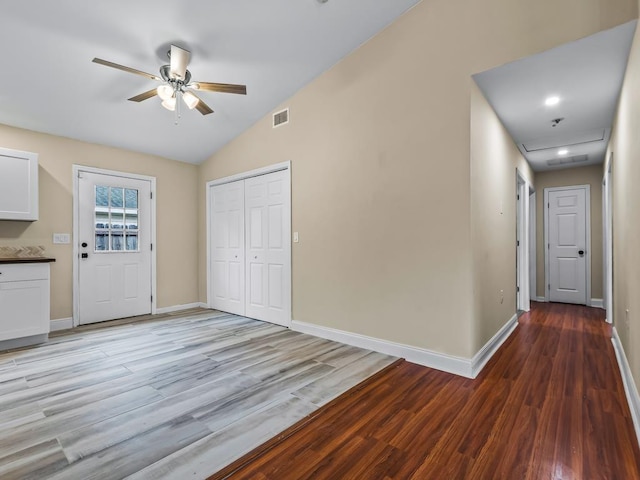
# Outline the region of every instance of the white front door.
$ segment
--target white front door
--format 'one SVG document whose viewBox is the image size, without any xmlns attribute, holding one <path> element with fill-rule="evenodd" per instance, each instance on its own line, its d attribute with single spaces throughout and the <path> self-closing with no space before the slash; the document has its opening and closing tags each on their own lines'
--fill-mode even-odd
<svg viewBox="0 0 640 480">
<path fill-rule="evenodd" d="M 572 189 L 550 190 L 548 194 L 548 234 L 549 266 L 549 300 L 553 302 L 573 303 L 586 305 L 587 301 L 587 230 L 586 187 Z"/>
<path fill-rule="evenodd" d="M 290 242 L 291 236 L 288 218 L 290 214 L 288 205 L 290 196 L 287 172 L 282 171 L 246 179 L 245 184 L 246 265 L 246 285 L 247 289 L 246 316 L 282 325 L 289 326 L 290 278 L 287 273 L 290 267 Z"/>
<path fill-rule="evenodd" d="M 245 227 L 244 212 L 244 180 L 212 187 L 210 196 L 211 230 L 210 234 L 211 242 L 212 296 L 211 307 L 223 311 L 245 316 L 245 248 L 244 231 Z"/>
<path fill-rule="evenodd" d="M 78 309 L 79 324 L 84 324 L 151 313 L 152 298 L 151 249 L 151 181 L 80 171 L 78 182 L 78 239 L 79 262 L 78 275 L 79 294 Z"/>
</svg>

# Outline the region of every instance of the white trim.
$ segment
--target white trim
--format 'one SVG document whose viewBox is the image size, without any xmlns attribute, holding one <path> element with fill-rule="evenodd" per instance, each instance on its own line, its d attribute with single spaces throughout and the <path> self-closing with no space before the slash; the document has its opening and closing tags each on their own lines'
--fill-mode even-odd
<svg viewBox="0 0 640 480">
<path fill-rule="evenodd" d="M 546 298 L 542 296 L 537 296 L 535 299 L 536 302 L 545 303 L 547 302 Z"/>
<path fill-rule="evenodd" d="M 603 190 L 602 194 L 603 204 L 603 264 L 604 268 L 603 283 L 603 290 L 604 308 L 606 311 L 606 321 L 611 324 L 613 323 L 613 225 L 612 196 L 613 179 L 612 176 L 613 152 L 610 152 L 603 179 Z"/>
<path fill-rule="evenodd" d="M 603 309 L 605 308 L 603 299 L 595 298 L 591 298 L 590 306 L 595 308 L 599 308 Z"/>
<path fill-rule="evenodd" d="M 195 302 L 187 304 L 176 305 L 165 307 L 160 307 L 156 308 L 156 314 L 162 314 L 171 313 L 183 310 L 191 309 L 196 308 L 208 308 L 207 304 L 203 302 Z"/>
<path fill-rule="evenodd" d="M 66 318 L 56 319 L 52 319 L 50 323 L 50 331 L 54 332 L 55 331 L 65 330 L 70 329 L 74 326 L 72 317 L 68 317 Z"/>
<path fill-rule="evenodd" d="M 472 364 L 470 359 L 448 355 L 420 348 L 345 331 L 294 320 L 292 320 L 291 330 L 338 342 L 406 359 L 407 361 L 464 377 L 472 378 Z"/>
<path fill-rule="evenodd" d="M 468 378 L 475 378 L 516 328 L 518 324 L 516 313 L 471 359 L 444 354 L 421 348 L 327 327 L 295 320 L 292 321 L 291 330 L 338 342 L 345 344 L 367 349 L 405 359 L 410 362 Z"/>
<path fill-rule="evenodd" d="M 618 334 L 617 329 L 613 327 L 612 341 L 620 371 L 627 400 L 631 413 L 636 436 L 636 440 L 640 443 L 640 396 L 629 365 L 628 360 Z"/>
<path fill-rule="evenodd" d="M 536 234 L 537 228 L 537 216 L 536 218 L 537 207 L 536 203 L 537 195 L 530 185 L 529 200 L 529 269 L 530 279 L 529 277 L 530 286 L 529 290 L 530 294 L 530 300 L 535 300 L 537 297 L 537 238 Z"/>
<path fill-rule="evenodd" d="M 511 335 L 518 325 L 518 319 L 517 314 L 514 314 L 510 320 L 475 354 L 471 361 L 472 373 L 472 378 L 476 378 L 478 375 L 501 346 L 509 337 Z"/>
<path fill-rule="evenodd" d="M 543 206 L 544 224 L 544 244 L 549 244 L 548 232 L 549 228 L 549 192 L 581 189 L 585 189 L 585 205 L 586 253 L 586 306 L 591 306 L 591 214 L 590 201 L 591 193 L 590 184 L 581 185 L 558 187 L 550 187 L 544 189 L 544 201 Z M 549 249 L 544 249 L 545 269 L 545 296 L 545 302 L 549 302 L 550 291 L 549 288 L 549 276 L 550 266 Z M 544 205 L 548 205 L 545 210 Z"/>
<path fill-rule="evenodd" d="M 207 299 L 205 308 L 212 308 L 212 304 L 211 287 L 212 283 L 211 262 L 211 213 L 210 209 L 211 197 L 211 187 L 277 172 L 286 170 L 288 172 L 289 202 L 289 210 L 288 215 L 289 223 L 289 227 L 292 227 L 292 217 L 291 219 L 292 205 L 291 170 L 291 160 L 279 163 L 206 182 L 206 265 L 206 291 Z M 286 320 L 288 324 L 287 326 L 291 326 L 292 322 L 292 256 L 291 235 L 289 235 L 289 240 L 288 244 L 289 252 L 289 293 L 288 297 L 289 305 L 289 316 Z M 289 233 L 294 229 L 289 228 Z"/>
<path fill-rule="evenodd" d="M 79 234 L 79 203 L 78 199 L 79 183 L 78 181 L 80 172 L 100 174 L 146 181 L 150 181 L 150 189 L 152 197 L 150 200 L 151 220 L 151 243 L 154 247 L 151 251 L 151 293 L 152 297 L 151 308 L 151 314 L 156 314 L 157 296 L 157 280 L 156 276 L 157 266 L 156 215 L 156 177 L 131 173 L 110 170 L 74 164 L 72 165 L 73 185 L 73 257 L 73 326 L 79 326 L 79 246 L 78 242 Z"/>
<path fill-rule="evenodd" d="M 280 163 L 248 171 L 214 180 L 208 181 L 206 184 L 207 189 L 210 187 L 233 182 L 259 176 L 284 170 L 291 170 L 291 161 L 286 161 Z"/>
</svg>

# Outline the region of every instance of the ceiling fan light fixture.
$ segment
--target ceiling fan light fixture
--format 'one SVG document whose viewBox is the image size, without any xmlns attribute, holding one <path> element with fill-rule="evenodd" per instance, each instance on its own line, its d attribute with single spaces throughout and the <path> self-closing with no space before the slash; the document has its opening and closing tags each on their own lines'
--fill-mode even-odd
<svg viewBox="0 0 640 480">
<path fill-rule="evenodd" d="M 182 94 L 182 97 L 184 101 L 184 102 L 190 110 L 191 110 L 197 106 L 199 102 L 199 98 L 192 93 L 188 91 L 187 91 Z"/>
<path fill-rule="evenodd" d="M 176 107 L 176 100 L 175 96 L 171 97 L 170 97 L 162 102 L 161 105 L 165 108 L 170 111 L 175 111 Z"/>
<path fill-rule="evenodd" d="M 161 85 L 157 88 L 157 93 L 160 98 L 164 101 L 165 101 L 171 98 L 174 94 L 174 90 L 171 85 L 165 84 Z"/>
</svg>

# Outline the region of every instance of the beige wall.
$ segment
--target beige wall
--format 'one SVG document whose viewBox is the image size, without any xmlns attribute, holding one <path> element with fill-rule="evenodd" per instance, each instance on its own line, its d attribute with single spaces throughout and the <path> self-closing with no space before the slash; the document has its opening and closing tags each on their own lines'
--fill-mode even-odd
<svg viewBox="0 0 640 480">
<path fill-rule="evenodd" d="M 476 341 L 474 286 L 471 240 L 470 147 L 471 75 L 628 21 L 637 15 L 636 0 L 583 0 L 523 2 L 508 0 L 426 0 L 284 103 L 291 108 L 292 124 L 273 130 L 267 116 L 204 163 L 200 170 L 200 301 L 206 300 L 205 181 L 287 160 L 292 160 L 292 227 L 300 233 L 300 242 L 293 247 L 293 315 L 294 319 L 469 358 L 476 352 L 478 345 L 503 318 L 479 328 Z"/>
<path fill-rule="evenodd" d="M 532 185 L 534 176 L 530 167 L 478 87 L 474 83 L 471 93 L 471 241 L 473 252 L 474 276 L 474 331 L 473 346 L 477 352 L 516 312 L 516 170 Z"/>
<path fill-rule="evenodd" d="M 637 29 L 624 82 L 609 151 L 613 153 L 613 226 L 614 272 L 613 321 L 618 332 L 634 376 L 636 385 L 640 385 L 640 252 L 638 248 L 640 244 L 640 150 L 640 92 L 638 88 L 640 84 L 640 29 Z"/>
<path fill-rule="evenodd" d="M 537 295 L 543 298 L 545 294 L 544 223 L 544 189 L 547 188 L 580 185 L 590 185 L 591 200 L 590 204 L 591 222 L 591 298 L 598 299 L 603 299 L 602 287 L 603 281 L 603 248 L 602 209 L 602 182 L 603 178 L 602 165 L 593 165 L 593 166 L 556 170 L 545 172 L 537 172 L 535 178 L 537 204 L 536 208 L 537 224 L 536 228 L 537 264 L 536 270 L 537 278 Z"/>
<path fill-rule="evenodd" d="M 0 147 L 34 152 L 39 154 L 39 220 L 35 222 L 0 221 L 0 245 L 44 245 L 47 255 L 57 258 L 51 267 L 51 319 L 67 318 L 72 316 L 72 245 L 52 245 L 52 233 L 72 233 L 73 228 L 72 195 L 72 165 L 77 164 L 153 176 L 157 177 L 157 307 L 185 304 L 197 301 L 197 208 L 195 187 L 197 183 L 197 166 L 143 154 L 81 142 L 73 140 L 0 125 Z"/>
</svg>

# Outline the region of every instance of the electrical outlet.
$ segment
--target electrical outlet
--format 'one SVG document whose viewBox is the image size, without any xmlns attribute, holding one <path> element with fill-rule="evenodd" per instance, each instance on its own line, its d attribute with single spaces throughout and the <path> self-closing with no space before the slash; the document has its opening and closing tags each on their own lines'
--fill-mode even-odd
<svg viewBox="0 0 640 480">
<path fill-rule="evenodd" d="M 299 236 L 298 232 L 293 232 L 293 241 L 294 243 L 298 243 L 299 241 Z"/>
<path fill-rule="evenodd" d="M 504 300 L 504 290 L 500 290 L 500 303 L 503 304 Z"/>
<path fill-rule="evenodd" d="M 53 243 L 56 244 L 70 244 L 71 240 L 70 241 L 71 235 L 69 234 L 57 233 L 53 233 Z"/>
</svg>

